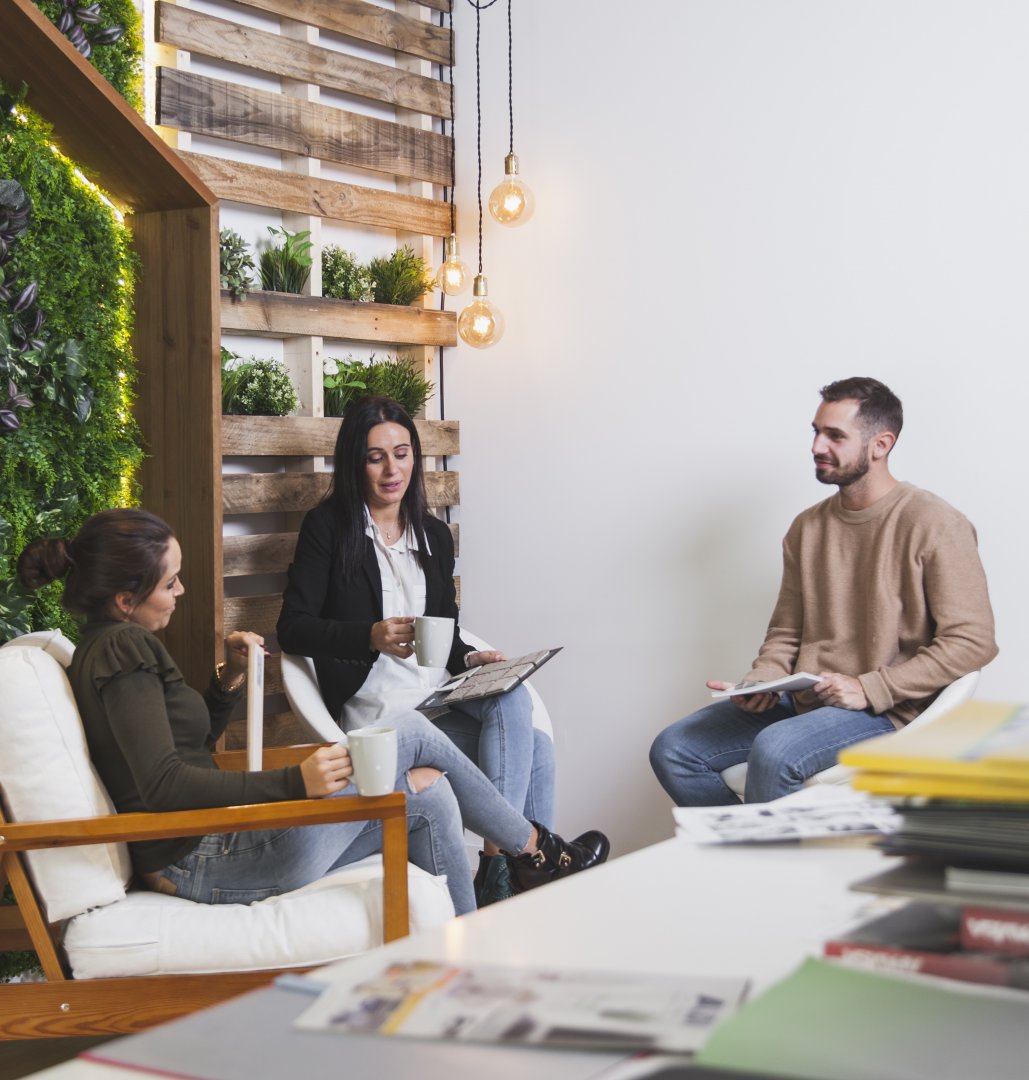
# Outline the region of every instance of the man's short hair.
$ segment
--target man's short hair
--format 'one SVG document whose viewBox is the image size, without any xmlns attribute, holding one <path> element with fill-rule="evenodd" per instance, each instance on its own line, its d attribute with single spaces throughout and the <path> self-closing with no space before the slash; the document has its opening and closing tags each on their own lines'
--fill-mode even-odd
<svg viewBox="0 0 1029 1080">
<path fill-rule="evenodd" d="M 823 402 L 834 402 L 846 400 L 856 400 L 860 402 L 857 417 L 867 435 L 871 436 L 887 430 L 898 438 L 903 425 L 903 409 L 901 401 L 885 384 L 871 377 L 853 377 L 833 382 L 822 388 L 820 392 Z"/>
</svg>

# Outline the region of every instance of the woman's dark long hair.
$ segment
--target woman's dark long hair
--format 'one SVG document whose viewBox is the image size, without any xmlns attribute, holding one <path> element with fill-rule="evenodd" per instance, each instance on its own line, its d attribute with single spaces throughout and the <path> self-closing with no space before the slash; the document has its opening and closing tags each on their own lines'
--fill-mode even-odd
<svg viewBox="0 0 1029 1080">
<path fill-rule="evenodd" d="M 342 423 L 335 447 L 333 479 L 325 501 L 333 507 L 338 523 L 343 546 L 342 569 L 345 577 L 350 578 L 361 569 L 365 548 L 366 465 L 368 436 L 372 428 L 383 423 L 395 423 L 407 429 L 414 458 L 410 482 L 401 504 L 401 525 L 412 530 L 417 541 L 419 561 L 424 569 L 428 567 L 429 555 L 424 523 L 427 512 L 420 441 L 415 424 L 407 412 L 398 402 L 386 397 L 367 397 L 349 408 Z"/>
<path fill-rule="evenodd" d="M 62 603 L 69 612 L 94 618 L 111 615 L 117 593 L 130 593 L 135 603 L 143 602 L 157 586 L 161 577 L 169 543 L 174 534 L 169 525 L 160 518 L 144 510 L 135 508 L 118 508 L 97 513 L 85 521 L 73 539 L 46 538 L 33 541 L 22 551 L 17 564 L 18 577 L 27 588 L 36 589 L 62 578 L 66 578 Z"/>
</svg>

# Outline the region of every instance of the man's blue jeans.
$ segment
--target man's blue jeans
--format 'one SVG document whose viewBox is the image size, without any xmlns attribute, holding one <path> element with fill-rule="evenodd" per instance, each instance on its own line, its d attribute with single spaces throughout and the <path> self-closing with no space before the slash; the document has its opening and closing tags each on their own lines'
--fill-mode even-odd
<svg viewBox="0 0 1029 1080">
<path fill-rule="evenodd" d="M 707 806 L 733 804 L 739 799 L 719 776 L 720 772 L 745 760 L 748 764 L 745 802 L 769 802 L 801 788 L 807 778 L 835 764 L 838 751 L 849 745 L 896 729 L 887 716 L 828 706 L 798 713 L 788 693 L 773 707 L 761 713 L 750 713 L 727 700 L 714 703 L 667 727 L 653 742 L 649 759 L 660 783 L 678 806 Z"/>
<path fill-rule="evenodd" d="M 509 692 L 451 706 L 451 710 L 431 721 L 476 764 L 508 803 L 531 820 L 552 829 L 554 806 L 554 750 L 550 737 L 533 727 L 531 698 L 526 687 L 521 684 Z"/>
<path fill-rule="evenodd" d="M 457 914 L 463 914 L 476 908 L 468 860 L 464 846 L 463 823 L 513 854 L 523 850 L 532 832 L 531 824 L 502 798 L 481 771 L 446 737 L 437 730 L 420 713 L 398 727 L 398 769 L 395 789 L 408 792 L 409 860 L 432 874 L 445 874 Z M 358 821 L 204 836 L 195 850 L 159 872 L 174 885 L 177 895 L 203 903 L 248 903 L 301 887 L 335 869 L 382 850 L 381 823 Z M 447 775 L 420 793 L 411 793 L 406 773 L 415 766 L 433 766 Z M 357 794 L 351 784 L 338 797 Z"/>
</svg>

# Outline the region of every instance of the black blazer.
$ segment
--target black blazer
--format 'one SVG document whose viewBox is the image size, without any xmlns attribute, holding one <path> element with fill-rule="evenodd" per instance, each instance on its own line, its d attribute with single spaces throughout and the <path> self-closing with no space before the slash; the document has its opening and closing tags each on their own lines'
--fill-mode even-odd
<svg viewBox="0 0 1029 1080">
<path fill-rule="evenodd" d="M 379 654 L 370 649 L 371 625 L 383 619 L 381 578 L 372 540 L 366 536 L 362 570 L 350 580 L 343 579 L 342 543 L 334 509 L 323 503 L 306 514 L 300 531 L 277 626 L 278 643 L 284 652 L 313 657 L 322 695 L 331 714 L 338 721 L 344 704 L 362 686 Z M 455 635 L 447 667 L 453 675 L 465 670 L 464 656 L 475 649 L 461 639 L 453 580 L 455 560 L 452 537 L 446 524 L 427 514 L 424 525 L 431 553 L 426 578 L 426 615 L 455 618 Z"/>
</svg>

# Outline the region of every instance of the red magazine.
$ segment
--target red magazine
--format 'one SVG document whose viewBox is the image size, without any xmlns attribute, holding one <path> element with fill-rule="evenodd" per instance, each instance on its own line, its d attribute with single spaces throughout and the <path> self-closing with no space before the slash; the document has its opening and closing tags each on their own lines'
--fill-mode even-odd
<svg viewBox="0 0 1029 1080">
<path fill-rule="evenodd" d="M 1029 959 L 995 950 L 964 949 L 961 942 L 962 910 L 955 905 L 913 902 L 899 909 L 873 919 L 847 933 L 826 942 L 823 949 L 825 955 L 872 971 L 930 975 L 963 981 L 1025 989 L 1029 989 Z"/>
<path fill-rule="evenodd" d="M 964 907 L 961 914 L 960 943 L 963 949 L 988 950 L 1012 955 L 1029 956 L 1029 910 L 1023 912 L 988 908 Z"/>
</svg>

